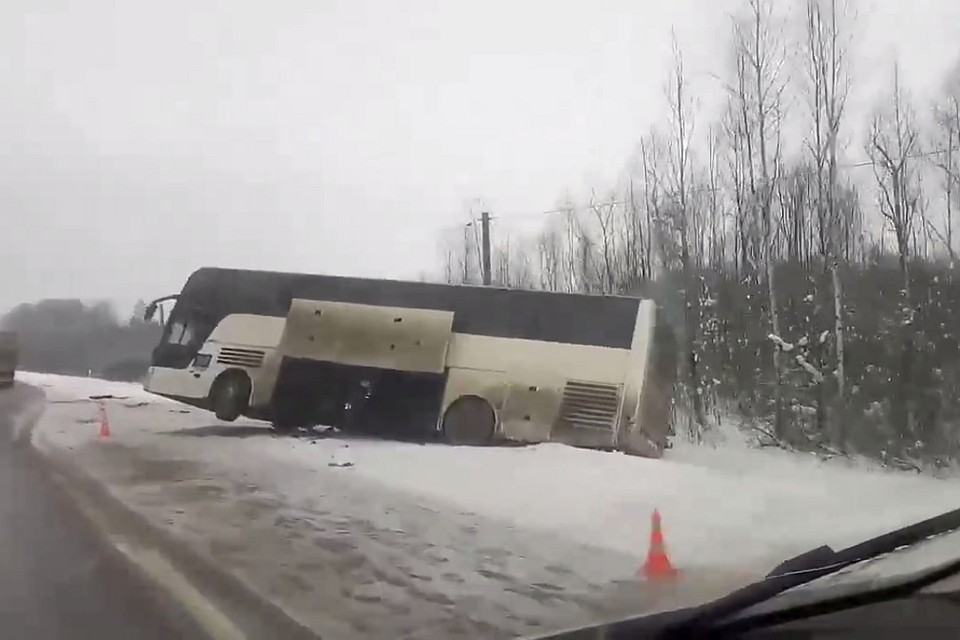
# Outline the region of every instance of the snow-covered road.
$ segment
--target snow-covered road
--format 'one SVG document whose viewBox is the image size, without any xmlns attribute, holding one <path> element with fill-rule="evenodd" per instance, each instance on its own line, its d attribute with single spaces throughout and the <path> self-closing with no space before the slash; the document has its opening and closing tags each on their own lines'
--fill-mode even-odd
<svg viewBox="0 0 960 640">
<path fill-rule="evenodd" d="M 840 547 L 958 506 L 956 483 L 838 461 L 824 462 L 782 451 L 749 449 L 733 435 L 718 449 L 678 444 L 660 461 L 549 444 L 522 448 L 468 448 L 340 438 L 276 438 L 265 425 L 248 422 L 222 425 L 207 414 L 150 396 L 134 385 L 25 373 L 20 380 L 45 388 L 50 403 L 34 434 L 34 443 L 49 454 L 66 456 L 105 484 L 116 497 L 223 564 L 301 621 L 336 635 L 443 637 L 464 633 L 507 636 L 708 599 L 762 575 L 779 560 L 823 543 Z M 637 581 L 654 508 L 661 510 L 669 554 L 684 576 L 677 584 L 649 586 Z M 107 403 L 112 436 L 99 442 L 96 405 L 86 399 L 93 394 L 114 394 Z"/>
</svg>

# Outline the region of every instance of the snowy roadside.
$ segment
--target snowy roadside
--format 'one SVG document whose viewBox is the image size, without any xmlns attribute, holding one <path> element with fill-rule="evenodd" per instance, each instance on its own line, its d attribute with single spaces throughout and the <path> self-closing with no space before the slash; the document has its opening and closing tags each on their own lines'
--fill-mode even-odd
<svg viewBox="0 0 960 640">
<path fill-rule="evenodd" d="M 125 388 L 112 383 L 101 389 L 92 381 L 45 381 L 49 405 L 33 433 L 34 444 L 45 454 L 64 459 L 104 484 L 116 498 L 244 581 L 299 622 L 329 637 L 512 637 L 698 602 L 718 596 L 756 576 L 725 573 L 688 571 L 683 581 L 651 587 L 637 580 L 636 573 L 645 550 L 644 525 L 638 525 L 636 548 L 631 555 L 583 544 L 546 531 L 530 531 L 455 506 L 384 486 L 355 473 L 365 462 L 340 467 L 347 459 L 343 452 L 326 455 L 320 443 L 276 437 L 258 424 L 221 425 L 204 414 L 162 401 L 152 402 L 135 387 Z M 123 397 L 107 401 L 111 437 L 98 440 L 97 405 L 85 399 L 91 393 Z M 295 456 L 283 462 L 281 449 L 316 452 L 309 466 Z M 438 484 L 451 481 L 437 475 Z"/>
<path fill-rule="evenodd" d="M 302 439 L 277 437 L 258 423 L 218 424 L 210 415 L 150 396 L 134 385 L 28 374 L 20 379 L 45 387 L 50 405 L 34 433 L 34 443 L 48 455 L 64 456 L 102 482 L 126 504 L 230 570 L 304 624 L 332 635 L 433 638 L 460 635 L 513 636 L 706 600 L 759 577 L 780 559 L 824 543 L 839 547 L 956 507 L 956 490 L 944 481 L 835 462 L 825 463 L 781 451 L 756 451 L 729 443 L 719 450 L 678 444 L 663 461 L 550 445 L 522 448 L 460 448 L 337 438 Z M 640 583 L 635 576 L 646 549 L 650 511 L 661 510 L 669 552 L 684 576 L 672 585 Z M 85 400 L 91 393 L 124 397 L 107 401 L 112 436 L 106 441 L 97 441 L 96 405 Z"/>
<path fill-rule="evenodd" d="M 135 401 L 147 401 L 159 404 L 167 404 L 179 406 L 173 401 L 146 392 L 140 385 L 124 382 L 117 382 L 91 378 L 54 374 L 17 371 L 16 378 L 19 382 L 42 388 L 50 399 L 64 401 L 79 399 L 85 400 L 94 395 L 113 395 L 120 399 Z"/>
</svg>

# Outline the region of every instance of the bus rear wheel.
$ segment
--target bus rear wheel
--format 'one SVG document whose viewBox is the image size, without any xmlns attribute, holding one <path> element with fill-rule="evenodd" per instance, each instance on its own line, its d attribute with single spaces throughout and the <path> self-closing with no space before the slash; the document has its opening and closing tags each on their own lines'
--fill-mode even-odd
<svg viewBox="0 0 960 640">
<path fill-rule="evenodd" d="M 231 372 L 222 375 L 216 380 L 211 390 L 210 397 L 211 406 L 217 418 L 231 423 L 241 416 L 247 406 L 250 390 L 250 382 L 246 375 L 240 372 Z"/>
<path fill-rule="evenodd" d="M 489 444 L 493 439 L 496 427 L 496 415 L 489 402 L 479 396 L 464 396 L 459 398 L 450 405 L 444 414 L 442 425 L 443 440 L 449 444 L 464 445 L 476 445 Z"/>
</svg>

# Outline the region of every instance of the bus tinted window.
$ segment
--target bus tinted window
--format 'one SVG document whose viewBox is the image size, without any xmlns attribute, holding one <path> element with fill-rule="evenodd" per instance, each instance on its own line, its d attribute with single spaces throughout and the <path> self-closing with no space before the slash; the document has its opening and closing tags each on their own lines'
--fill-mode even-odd
<svg viewBox="0 0 960 640">
<path fill-rule="evenodd" d="M 208 268 L 203 268 L 191 275 L 178 302 L 201 306 L 216 317 L 213 323 L 232 312 L 281 317 L 287 315 L 291 298 L 298 298 L 364 304 L 454 311 L 454 331 L 458 333 L 630 349 L 639 302 L 636 298 L 586 295 L 426 283 Z"/>
</svg>

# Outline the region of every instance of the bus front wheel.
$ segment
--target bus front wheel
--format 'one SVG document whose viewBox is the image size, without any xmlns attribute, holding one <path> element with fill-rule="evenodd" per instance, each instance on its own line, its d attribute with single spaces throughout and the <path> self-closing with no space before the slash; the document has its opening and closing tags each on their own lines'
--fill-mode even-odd
<svg viewBox="0 0 960 640">
<path fill-rule="evenodd" d="M 493 439 L 496 427 L 496 414 L 488 401 L 478 396 L 464 396 L 459 398 L 450 405 L 444 414 L 442 425 L 442 432 L 443 438 L 448 444 L 463 445 L 480 445 L 490 443 Z"/>
<path fill-rule="evenodd" d="M 211 406 L 217 418 L 231 423 L 241 416 L 247 405 L 249 399 L 250 385 L 248 377 L 243 372 L 229 372 L 220 376 L 215 382 L 211 390 L 210 397 Z"/>
</svg>

